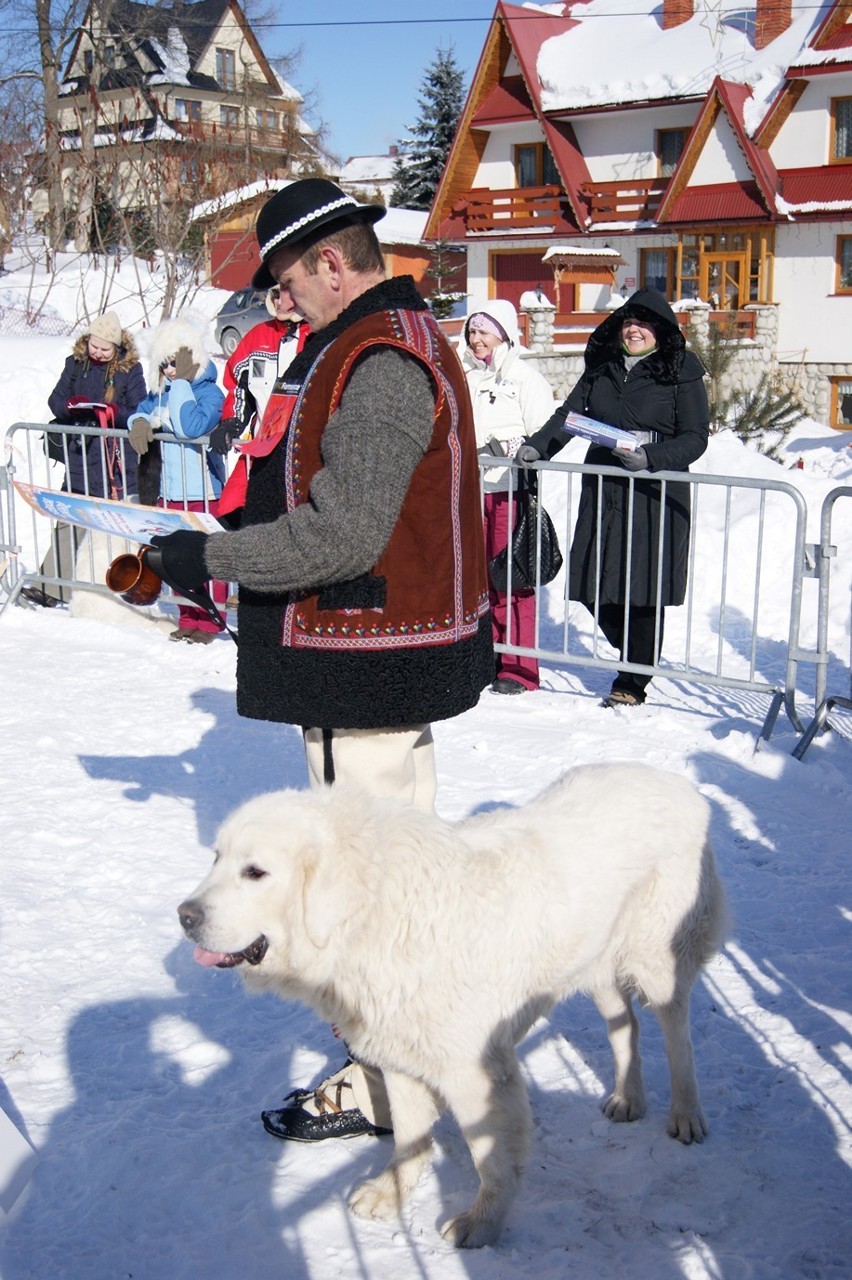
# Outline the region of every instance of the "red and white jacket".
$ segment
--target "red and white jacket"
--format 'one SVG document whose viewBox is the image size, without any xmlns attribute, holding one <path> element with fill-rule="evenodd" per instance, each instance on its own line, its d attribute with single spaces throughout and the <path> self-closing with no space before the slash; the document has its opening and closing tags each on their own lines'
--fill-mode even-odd
<svg viewBox="0 0 852 1280">
<path fill-rule="evenodd" d="M 244 431 L 249 428 L 253 435 L 262 420 L 265 409 L 275 383 L 302 348 L 310 332 L 307 321 L 281 321 L 270 319 L 255 326 L 244 337 L 226 364 L 223 379 L 226 396 L 221 419 L 233 418 L 240 422 Z"/>
</svg>

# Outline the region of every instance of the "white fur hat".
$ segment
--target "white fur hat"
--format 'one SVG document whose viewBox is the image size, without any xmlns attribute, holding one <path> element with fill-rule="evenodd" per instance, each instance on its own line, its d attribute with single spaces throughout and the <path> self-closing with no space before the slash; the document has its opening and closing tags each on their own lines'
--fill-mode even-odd
<svg viewBox="0 0 852 1280">
<path fill-rule="evenodd" d="M 90 324 L 88 336 L 119 346 L 122 340 L 122 328 L 117 315 L 113 312 L 108 312 L 98 317 Z"/>
<path fill-rule="evenodd" d="M 212 344 L 209 336 L 210 324 L 204 315 L 185 310 L 179 316 L 166 319 L 147 333 L 148 358 L 149 362 L 148 385 L 153 388 L 159 384 L 160 366 L 164 359 L 175 354 L 182 347 L 187 347 L 192 355 L 194 362 L 198 364 L 200 374 L 206 368 L 210 359 Z"/>
</svg>

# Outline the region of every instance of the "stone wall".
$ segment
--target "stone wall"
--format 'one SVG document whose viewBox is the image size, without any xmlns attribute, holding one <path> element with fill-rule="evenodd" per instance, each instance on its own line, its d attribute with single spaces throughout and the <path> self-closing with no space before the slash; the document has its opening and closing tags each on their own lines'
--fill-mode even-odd
<svg viewBox="0 0 852 1280">
<path fill-rule="evenodd" d="M 827 425 L 831 423 L 832 405 L 831 378 L 852 376 L 852 364 L 781 363 L 778 359 L 777 345 L 778 327 L 778 306 L 753 304 L 744 309 L 755 314 L 754 338 L 733 340 L 738 351 L 722 380 L 722 396 L 754 387 L 764 373 L 777 373 L 782 387 L 795 393 L 808 416 Z M 555 308 L 550 304 L 532 306 L 521 304 L 528 316 L 529 330 L 528 345 L 532 354 L 526 357 L 544 374 L 560 400 L 565 398 L 580 377 L 584 367 L 583 348 L 556 346 L 553 339 Z M 706 341 L 709 331 L 710 306 L 702 303 L 689 305 L 689 332 Z"/>
</svg>

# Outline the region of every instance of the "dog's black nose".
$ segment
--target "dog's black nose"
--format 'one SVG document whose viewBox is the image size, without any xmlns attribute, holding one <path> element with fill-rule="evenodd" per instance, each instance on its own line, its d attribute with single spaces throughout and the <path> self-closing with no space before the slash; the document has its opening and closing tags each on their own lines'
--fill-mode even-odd
<svg viewBox="0 0 852 1280">
<path fill-rule="evenodd" d="M 197 901 L 187 900 L 179 905 L 178 910 L 179 919 L 182 927 L 188 933 L 192 930 L 198 928 L 204 920 L 204 912 L 202 907 Z"/>
</svg>

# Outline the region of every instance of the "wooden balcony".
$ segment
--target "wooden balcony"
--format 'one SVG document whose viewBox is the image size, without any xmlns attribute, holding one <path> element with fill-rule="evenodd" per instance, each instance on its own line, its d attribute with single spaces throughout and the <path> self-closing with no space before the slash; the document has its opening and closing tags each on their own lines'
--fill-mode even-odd
<svg viewBox="0 0 852 1280">
<path fill-rule="evenodd" d="M 279 152 L 289 152 L 292 141 L 291 133 L 279 129 L 247 128 L 240 125 L 228 126 L 207 121 L 175 120 L 170 122 L 175 131 L 187 139 L 207 145 L 216 145 L 230 148 L 247 146 L 254 150 L 273 150 Z"/>
<path fill-rule="evenodd" d="M 642 179 L 630 182 L 620 181 L 583 184 L 582 191 L 589 203 L 589 215 L 591 223 L 618 223 L 653 222 L 669 179 Z"/>
<path fill-rule="evenodd" d="M 468 233 L 525 229 L 563 225 L 562 204 L 565 198 L 558 186 L 543 186 L 534 188 L 518 188 L 502 190 L 479 189 L 466 192 L 455 209 L 463 218 Z"/>
</svg>

